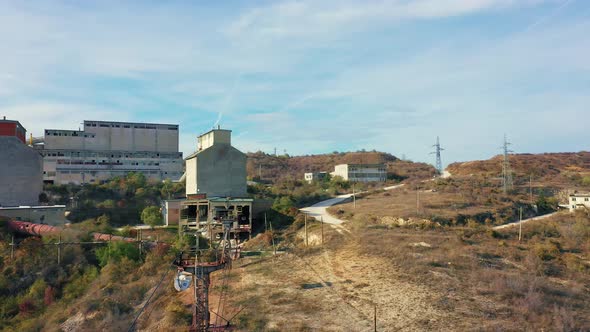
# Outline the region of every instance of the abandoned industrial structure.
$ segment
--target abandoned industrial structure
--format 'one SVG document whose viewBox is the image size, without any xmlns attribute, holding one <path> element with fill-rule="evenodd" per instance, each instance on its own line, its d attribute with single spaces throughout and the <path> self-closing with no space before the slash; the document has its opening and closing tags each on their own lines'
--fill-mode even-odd
<svg viewBox="0 0 590 332">
<path fill-rule="evenodd" d="M 46 129 L 44 135 L 43 144 L 36 144 L 44 158 L 43 178 L 44 182 L 61 184 L 74 183 L 78 184 L 99 182 L 115 176 L 123 176 L 130 172 L 141 172 L 149 179 L 160 180 L 168 179 L 177 180 L 183 175 L 183 165 L 182 154 L 179 150 L 179 125 L 98 121 L 92 121 L 84 120 L 84 130 L 60 130 Z"/>
<path fill-rule="evenodd" d="M 186 199 L 181 201 L 173 200 L 165 202 L 166 209 L 165 218 L 169 223 L 176 223 L 169 217 L 178 215 L 179 232 L 190 230 L 204 230 L 210 238 L 217 238 L 223 233 L 222 220 L 233 219 L 232 233 L 244 233 L 251 234 L 254 204 L 254 200 L 247 196 L 246 161 L 246 155 L 231 145 L 231 131 L 218 128 L 199 136 L 197 140 L 197 151 L 186 158 Z"/>
<path fill-rule="evenodd" d="M 18 121 L 8 120 L 4 117 L 0 122 L 0 216 L 6 217 L 17 220 L 27 220 L 40 223 L 64 224 L 65 220 L 65 205 L 39 206 L 39 197 L 43 190 L 43 180 L 42 176 L 43 158 L 38 151 L 26 145 L 26 130 Z"/>
<path fill-rule="evenodd" d="M 18 121 L 7 120 L 4 117 L 0 122 L 0 188 L 0 206 L 38 205 L 39 200 L 39 196 L 42 191 L 42 176 L 43 160 L 41 155 L 36 151 L 25 144 L 26 130 Z"/>
</svg>

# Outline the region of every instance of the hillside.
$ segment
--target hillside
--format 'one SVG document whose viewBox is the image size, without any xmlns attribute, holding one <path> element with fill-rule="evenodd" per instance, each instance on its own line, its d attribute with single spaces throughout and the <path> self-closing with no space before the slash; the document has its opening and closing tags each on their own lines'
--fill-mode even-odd
<svg viewBox="0 0 590 332">
<path fill-rule="evenodd" d="M 302 179 L 305 172 L 333 171 L 335 165 L 347 163 L 363 163 L 368 164 L 379 163 L 383 163 L 387 164 L 388 179 L 402 180 L 405 179 L 422 179 L 431 178 L 435 173 L 435 169 L 431 165 L 424 163 L 417 163 L 402 160 L 388 153 L 378 152 L 346 152 L 316 155 L 296 156 L 290 156 L 284 155 L 278 156 L 267 154 L 262 152 L 248 153 L 247 174 L 250 179 L 261 179 L 267 181 L 275 182 L 282 179 Z"/>
<path fill-rule="evenodd" d="M 543 222 L 523 226 L 523 239 L 518 241 L 518 228 L 494 232 L 481 227 L 423 229 L 412 226 L 391 226 L 370 219 L 354 220 L 338 228 L 324 227 L 325 245 L 321 245 L 321 230 L 316 222 L 309 229 L 310 248 L 304 249 L 303 228 L 286 237 L 297 248 L 274 259 L 245 259 L 236 264 L 229 286 L 232 294 L 229 312 L 240 312 L 236 318 L 239 331 L 371 331 L 377 313 L 377 330 L 382 331 L 522 331 L 581 331 L 590 329 L 589 312 L 589 244 L 590 218 L 585 213 L 575 214 L 561 214 Z"/>
<path fill-rule="evenodd" d="M 516 184 L 520 182 L 528 182 L 530 176 L 535 182 L 542 182 L 546 185 L 551 185 L 561 187 L 577 186 L 583 184 L 590 185 L 590 152 L 583 151 L 575 153 L 556 153 L 534 154 L 514 154 L 509 156 L 509 158 L 514 175 Z M 503 156 L 499 155 L 487 160 L 482 160 L 454 163 L 448 166 L 447 170 L 454 176 L 466 176 L 477 175 L 491 178 L 500 176 L 502 172 L 502 164 Z"/>
</svg>

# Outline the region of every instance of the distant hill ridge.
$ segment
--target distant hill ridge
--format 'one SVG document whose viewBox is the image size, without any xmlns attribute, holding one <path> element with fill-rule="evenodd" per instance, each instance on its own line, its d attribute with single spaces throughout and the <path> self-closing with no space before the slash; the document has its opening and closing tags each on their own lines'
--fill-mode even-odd
<svg viewBox="0 0 590 332">
<path fill-rule="evenodd" d="M 570 179 L 573 177 L 582 177 L 590 175 L 590 152 L 584 151 L 579 152 L 565 153 L 523 154 L 513 154 L 509 155 L 509 159 L 512 170 L 516 176 L 526 176 L 530 175 L 536 178 L 544 178 L 555 181 Z M 503 156 L 499 155 L 487 160 L 482 160 L 463 162 L 459 162 L 450 164 L 447 169 L 453 176 L 467 176 L 472 175 L 497 176 L 502 173 L 502 164 Z"/>
<path fill-rule="evenodd" d="M 409 161 L 404 161 L 389 153 L 374 151 L 368 152 L 337 152 L 326 154 L 295 156 L 281 155 L 277 156 L 260 152 L 248 153 L 247 172 L 249 178 L 254 179 L 261 178 L 265 180 L 275 181 L 281 179 L 291 178 L 302 179 L 304 173 L 308 172 L 333 171 L 335 165 L 348 163 L 351 164 L 369 164 L 386 163 L 390 178 L 404 179 L 405 178 L 425 178 L 432 177 L 435 173 L 435 169 L 431 165 L 424 163 L 416 163 Z"/>
</svg>

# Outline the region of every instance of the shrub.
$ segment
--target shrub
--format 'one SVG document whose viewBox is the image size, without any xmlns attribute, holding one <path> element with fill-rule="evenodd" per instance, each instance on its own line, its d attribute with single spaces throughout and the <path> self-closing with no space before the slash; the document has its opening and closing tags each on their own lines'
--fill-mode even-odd
<svg viewBox="0 0 590 332">
<path fill-rule="evenodd" d="M 70 301 L 82 295 L 89 285 L 98 275 L 98 270 L 93 266 L 89 266 L 84 269 L 83 273 L 79 273 L 73 276 L 68 284 L 64 287 L 63 292 L 63 300 Z"/>
<path fill-rule="evenodd" d="M 161 225 L 163 220 L 160 210 L 161 209 L 157 206 L 149 206 L 142 210 L 141 217 L 142 222 L 149 225 L 153 227 L 157 225 Z"/>
<path fill-rule="evenodd" d="M 101 267 L 103 267 L 111 261 L 118 262 L 123 258 L 127 258 L 133 261 L 138 261 L 140 258 L 140 254 L 139 250 L 136 245 L 131 243 L 120 241 L 110 242 L 106 247 L 103 247 L 96 250 L 96 256 L 98 260 Z"/>
<path fill-rule="evenodd" d="M 559 255 L 560 251 L 558 245 L 552 242 L 548 243 L 536 243 L 533 249 L 536 256 L 542 260 L 545 261 L 553 260 L 554 259 Z"/>
</svg>

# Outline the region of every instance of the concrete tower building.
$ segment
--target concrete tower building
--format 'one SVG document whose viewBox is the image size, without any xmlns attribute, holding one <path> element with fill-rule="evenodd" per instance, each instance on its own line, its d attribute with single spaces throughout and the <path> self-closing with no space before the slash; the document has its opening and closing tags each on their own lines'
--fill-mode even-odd
<svg viewBox="0 0 590 332">
<path fill-rule="evenodd" d="M 252 198 L 247 197 L 246 155 L 235 148 L 231 144 L 231 131 L 217 128 L 197 137 L 197 151 L 186 158 L 186 201 L 166 201 L 166 220 L 178 218 L 179 232 L 189 230 L 204 229 L 207 236 L 212 239 L 222 232 L 221 221 L 229 219 L 235 221 L 231 232 L 240 233 L 246 233 L 251 237 L 252 221 L 254 211 Z"/>
<path fill-rule="evenodd" d="M 37 151 L 25 144 L 26 130 L 18 121 L 5 120 L 5 118 L 0 121 L 0 207 L 12 206 L 37 205 L 39 201 L 39 195 L 42 191 L 43 180 L 42 178 L 43 160 L 41 154 Z"/>
<path fill-rule="evenodd" d="M 198 137 L 198 151 L 186 158 L 186 196 L 200 194 L 204 194 L 208 197 L 245 197 L 247 192 L 246 155 L 231 145 L 231 130 L 214 129 Z"/>
</svg>

